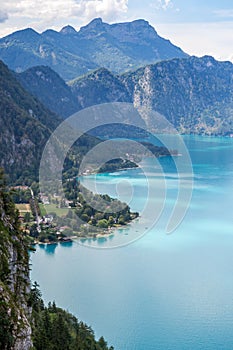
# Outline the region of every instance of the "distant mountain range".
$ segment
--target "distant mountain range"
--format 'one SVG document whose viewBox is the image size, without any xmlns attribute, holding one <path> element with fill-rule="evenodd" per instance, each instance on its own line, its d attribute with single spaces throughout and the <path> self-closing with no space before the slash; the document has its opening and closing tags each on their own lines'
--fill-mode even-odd
<svg viewBox="0 0 233 350">
<path fill-rule="evenodd" d="M 96 18 L 78 32 L 68 25 L 59 32 L 48 30 L 41 34 L 29 29 L 16 32 L 0 40 L 0 57 L 16 72 L 10 72 L 4 64 L 0 64 L 0 100 L 2 130 L 1 141 L 3 146 L 1 152 L 1 164 L 5 164 L 17 170 L 23 167 L 28 146 L 31 150 L 26 158 L 24 169 L 37 163 L 32 160 L 40 156 L 35 151 L 40 150 L 51 132 L 62 119 L 86 107 L 107 102 L 130 102 L 136 107 L 144 107 L 166 117 L 181 133 L 228 135 L 233 133 L 233 64 L 229 62 L 219 62 L 209 56 L 198 58 L 189 56 L 166 40 L 160 37 L 149 23 L 143 20 L 109 25 Z M 147 126 L 152 133 L 157 131 L 157 122 L 150 116 L 142 115 L 142 124 Z M 7 161 L 5 153 L 6 146 L 9 151 Z M 19 149 L 21 153 L 17 156 Z"/>
<path fill-rule="evenodd" d="M 96 18 L 77 32 L 73 27 L 69 26 L 62 28 L 60 32 L 55 31 L 50 29 L 40 34 L 30 28 L 18 31 L 1 39 L 0 40 L 0 57 L 9 67 L 15 71 L 20 72 L 32 67 L 40 65 L 48 66 L 60 75 L 65 81 L 73 79 L 90 71 L 101 67 L 105 67 L 114 73 L 123 73 L 127 71 L 136 69 L 140 67 L 166 59 L 187 57 L 188 55 L 169 41 L 160 37 L 152 26 L 146 20 L 137 20 L 132 22 L 111 24 L 104 23 L 100 18 Z"/>
<path fill-rule="evenodd" d="M 16 75 L 25 88 L 33 94 L 51 110 L 65 117 L 83 108 L 102 103 L 111 102 L 127 102 L 132 103 L 137 107 L 144 106 L 164 116 L 182 133 L 213 134 L 227 135 L 233 132 L 233 64 L 229 62 L 219 62 L 208 56 L 200 58 L 192 57 L 180 59 L 175 59 L 159 62 L 122 75 L 115 75 L 105 68 L 98 69 L 84 76 L 71 81 L 66 85 L 64 81 L 48 67 L 36 67 Z M 156 130 L 156 122 L 151 118 L 144 121 L 152 132 Z"/>
</svg>

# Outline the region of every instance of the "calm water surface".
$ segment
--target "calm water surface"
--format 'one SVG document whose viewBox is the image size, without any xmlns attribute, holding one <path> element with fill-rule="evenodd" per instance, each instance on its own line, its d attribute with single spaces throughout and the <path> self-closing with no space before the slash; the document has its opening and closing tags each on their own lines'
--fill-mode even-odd
<svg viewBox="0 0 233 350">
<path fill-rule="evenodd" d="M 166 236 L 165 231 L 168 215 L 171 211 L 177 192 L 177 177 L 172 160 L 164 157 L 160 161 L 166 174 L 167 184 L 167 194 L 165 208 L 156 226 L 134 243 L 118 249 L 92 249 L 75 243 L 56 246 L 38 247 L 36 253 L 32 255 L 32 279 L 39 282 L 45 301 L 55 300 L 59 306 L 67 309 L 92 326 L 98 337 L 104 335 L 109 344 L 113 344 L 116 350 L 187 350 L 222 350 L 233 349 L 233 140 L 225 138 L 214 138 L 191 136 L 185 136 L 184 140 L 190 152 L 194 170 L 194 190 L 190 207 L 183 222 L 173 234 Z M 124 182 L 130 181 L 134 188 L 134 194 L 130 205 L 133 210 L 141 211 L 147 195 L 145 178 L 138 169 L 108 175 L 102 174 L 97 177 L 98 190 L 116 197 L 116 184 L 120 178 Z M 113 237 L 89 242 L 91 246 L 108 247 L 126 241 L 136 233 L 145 232 L 146 222 L 143 217 L 126 229 L 120 231 Z M 157 181 L 161 181 L 158 170 L 152 166 L 152 159 L 145 159 L 145 164 Z M 86 186 L 93 189 L 94 177 L 91 176 L 82 180 Z M 151 216 L 156 209 L 152 205 Z M 178 161 L 182 162 L 182 156 Z"/>
</svg>

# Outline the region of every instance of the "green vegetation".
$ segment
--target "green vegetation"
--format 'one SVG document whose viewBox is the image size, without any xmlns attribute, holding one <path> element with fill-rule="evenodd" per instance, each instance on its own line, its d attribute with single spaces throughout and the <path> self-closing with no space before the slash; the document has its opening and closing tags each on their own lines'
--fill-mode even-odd
<svg viewBox="0 0 233 350">
<path fill-rule="evenodd" d="M 38 173 L 41 155 L 47 140 L 56 126 L 61 122 L 60 118 L 50 112 L 39 102 L 21 87 L 15 77 L 1 61 L 0 64 L 0 106 L 1 112 L 0 125 L 2 132 L 0 139 L 0 165 L 4 164 L 5 170 L 9 178 L 10 183 L 15 185 L 12 189 L 12 195 L 20 214 L 21 227 L 26 236 L 33 242 L 58 242 L 75 235 L 81 237 L 94 236 L 100 233 L 109 233 L 110 228 L 120 225 L 125 225 L 138 216 L 138 213 L 131 213 L 128 206 L 106 196 L 97 196 L 86 190 L 84 197 L 79 185 L 75 180 L 78 174 L 80 164 L 85 154 L 102 141 L 90 135 L 84 135 L 77 140 L 68 153 L 64 163 L 63 172 L 63 177 L 65 197 L 58 194 L 58 196 L 50 195 L 44 207 L 39 203 L 40 197 L 38 182 Z M 133 149 L 129 150 L 133 160 L 128 160 L 117 158 L 109 161 L 98 170 L 98 162 L 95 158 L 90 160 L 87 171 L 106 172 L 135 167 L 134 156 L 136 160 L 141 158 L 143 154 L 135 154 Z M 169 151 L 164 148 L 160 148 L 147 144 L 146 146 L 157 156 L 164 154 L 168 155 Z M 99 74 L 105 80 L 106 70 L 102 69 L 93 74 Z M 48 72 L 44 68 L 42 74 Z M 53 194 L 58 192 L 55 187 Z M 35 193 L 32 197 L 31 189 Z M 46 212 L 52 215 L 47 217 Z M 42 194 L 46 197 L 46 193 Z"/>
<path fill-rule="evenodd" d="M 74 80 L 68 83 L 74 96 L 78 97 L 81 102 L 82 109 L 96 104 L 106 103 L 114 101 L 123 102 L 130 102 L 130 97 L 127 90 L 122 82 L 113 73 L 108 70 L 104 68 L 101 68 L 89 73 L 85 76 Z M 93 103 L 94 100 L 97 103 Z"/>
<path fill-rule="evenodd" d="M 98 173 L 113 172 L 120 170 L 132 168 L 134 168 L 138 166 L 133 162 L 129 160 L 127 160 L 116 158 L 118 159 L 113 159 L 107 162 L 101 167 L 99 168 Z"/>
<path fill-rule="evenodd" d="M 69 86 L 65 82 L 57 73 L 47 66 L 37 66 L 29 69 L 21 73 L 15 75 L 25 89 L 29 91 L 33 95 L 37 97 L 40 101 L 52 111 L 61 116 L 65 118 L 77 112 L 81 107 L 79 103 L 77 98 L 73 95 Z"/>
<path fill-rule="evenodd" d="M 85 222 L 89 224 L 100 228 L 104 228 L 113 227 L 118 224 L 124 225 L 136 218 L 140 214 L 131 212 L 129 206 L 125 203 L 120 202 L 119 200 L 110 198 L 108 195 L 100 195 L 94 194 L 87 190 L 83 188 L 81 193 L 78 194 L 78 205 L 76 211 L 77 215 Z"/>
<path fill-rule="evenodd" d="M 113 347 L 108 347 L 106 342 L 102 336 L 97 342 L 95 339 L 93 330 L 83 322 L 78 321 L 76 317 L 56 306 L 55 302 L 48 304 L 48 307 L 45 306 L 41 298 L 41 294 L 38 288 L 38 284 L 34 282 L 29 298 L 29 304 L 32 308 L 32 337 L 35 350 L 49 350 L 53 349 L 58 350 L 113 350 Z"/>
<path fill-rule="evenodd" d="M 142 127 L 140 128 L 133 125 L 130 125 L 122 123 L 118 123 L 102 125 L 91 130 L 90 131 L 89 133 L 94 136 L 98 137 L 102 139 L 120 138 L 133 139 L 145 139 L 149 136 L 150 136 L 148 132 L 146 131 L 146 127 L 143 128 L 143 121 L 142 123 Z M 108 101 L 106 102 L 111 102 L 111 99 Z"/>
<path fill-rule="evenodd" d="M 45 145 L 53 130 L 61 123 L 62 119 L 48 110 L 37 100 L 26 91 L 16 79 L 14 75 L 7 67 L 4 63 L 0 61 L 0 108 L 1 112 L 0 125 L 1 132 L 0 141 L 0 166 L 4 167 L 5 172 L 8 177 L 8 183 L 15 185 L 22 185 L 19 187 L 15 187 L 14 199 L 16 203 L 28 203 L 28 193 L 24 192 L 25 198 L 22 197 L 22 193 L 20 188 L 23 185 L 31 185 L 36 195 L 38 192 L 38 171 L 42 153 Z M 77 170 L 83 156 L 88 150 L 101 141 L 91 136 L 83 135 L 73 147 L 66 159 L 64 166 L 64 177 L 68 178 L 77 175 Z"/>
<path fill-rule="evenodd" d="M 41 157 L 44 147 L 52 132 L 59 124 L 62 120 L 56 115 L 46 109 L 43 105 L 27 92 L 26 92 L 15 78 L 14 74 L 0 61 L 0 108 L 1 112 L 0 125 L 1 132 L 0 143 L 0 166 L 4 166 L 5 171 L 8 177 L 8 181 L 15 186 L 14 201 L 17 203 L 28 203 L 30 196 L 30 190 L 24 191 L 22 185 L 31 186 L 36 196 L 38 193 L 38 174 Z M 64 163 L 63 176 L 64 180 L 76 177 L 82 160 L 87 152 L 101 142 L 101 140 L 89 135 L 84 135 L 77 140 L 68 153 Z M 131 161 L 119 160 L 118 165 L 116 160 L 114 160 L 115 165 L 108 163 L 99 171 L 108 171 L 109 166 L 111 171 L 117 170 L 123 167 L 130 167 L 134 165 L 129 162 Z M 97 171 L 95 163 L 95 158 L 89 168 Z M 130 129 L 125 126 L 125 132 L 129 133 Z M 140 128 L 136 130 L 140 133 Z M 119 131 L 119 125 L 117 130 Z"/>
<path fill-rule="evenodd" d="M 28 222 L 29 234 L 33 241 L 46 242 L 54 243 L 65 240 L 72 236 L 83 237 L 94 237 L 99 233 L 103 234 L 108 233 L 110 229 L 121 225 L 125 225 L 131 221 L 138 217 L 138 213 L 131 212 L 128 205 L 119 201 L 119 200 L 110 198 L 108 195 L 101 195 L 95 194 L 81 186 L 77 179 L 64 182 L 64 191 L 67 199 L 65 200 L 58 196 L 54 198 L 50 198 L 51 204 L 44 204 L 40 203 L 39 206 L 41 221 L 39 225 L 40 229 L 38 231 L 38 224 Z"/>
<path fill-rule="evenodd" d="M 41 203 L 39 203 L 39 208 L 41 216 L 46 216 L 47 212 L 43 204 Z M 54 207 L 54 204 L 50 205 Z M 48 206 L 47 207 L 48 209 Z M 48 211 L 49 213 L 49 210 Z M 52 213 L 52 210 L 51 211 Z"/>
<path fill-rule="evenodd" d="M 37 173 L 41 155 L 46 142 L 50 135 L 52 130 L 59 124 L 60 118 L 56 116 L 49 111 L 39 102 L 21 87 L 19 83 L 5 65 L 0 60 L 0 108 L 1 112 L 0 125 L 1 134 L 0 141 L 0 166 L 4 166 L 5 171 L 9 178 L 9 183 L 28 184 L 37 179 Z"/>
<path fill-rule="evenodd" d="M 39 205 L 41 214 L 41 216 L 46 216 L 48 214 L 54 214 L 58 216 L 64 216 L 68 213 L 69 209 L 66 207 L 59 207 L 58 204 L 51 203 L 44 206 L 44 205 L 40 203 Z"/>
<path fill-rule="evenodd" d="M 57 187 L 52 183 L 51 185 L 54 191 L 54 195 L 51 195 L 51 188 L 45 193 L 33 198 L 30 188 L 27 187 L 13 188 L 11 192 L 14 197 L 19 203 L 15 205 L 19 212 L 21 227 L 27 238 L 33 243 L 43 242 L 44 243 L 56 243 L 71 240 L 74 236 L 79 237 L 95 237 L 99 234 L 109 234 L 111 229 L 120 225 L 125 225 L 137 217 L 139 213 L 132 213 L 128 205 L 106 195 L 102 195 L 94 194 L 80 185 L 79 181 L 74 178 L 65 181 L 63 185 L 65 198 L 56 193 Z M 118 169 L 119 164 L 131 166 L 135 164 L 134 163 L 120 159 L 110 165 Z M 20 203 L 25 200 L 28 203 Z"/>
<path fill-rule="evenodd" d="M 17 210 L 9 194 L 9 190 L 6 186 L 2 170 L 0 172 L 0 348 L 4 350 L 12 349 L 21 333 L 29 327 L 27 320 L 28 311 L 22 306 L 26 304 L 26 296 L 29 285 L 28 284 L 29 273 L 28 256 L 28 244 L 26 238 L 20 229 L 20 223 Z"/>
<path fill-rule="evenodd" d="M 29 203 L 31 198 L 31 193 L 30 189 L 24 186 L 15 186 L 17 187 L 13 187 L 11 193 L 12 200 L 13 200 L 15 204 L 19 204 L 20 205 L 22 203 Z"/>
</svg>

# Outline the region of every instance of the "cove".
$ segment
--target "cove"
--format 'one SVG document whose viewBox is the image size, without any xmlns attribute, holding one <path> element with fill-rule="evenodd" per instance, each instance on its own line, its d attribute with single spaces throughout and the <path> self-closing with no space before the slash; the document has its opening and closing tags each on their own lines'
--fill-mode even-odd
<svg viewBox="0 0 233 350">
<path fill-rule="evenodd" d="M 31 277 L 39 283 L 46 302 L 56 300 L 58 305 L 68 310 L 93 327 L 98 337 L 102 335 L 118 350 L 162 350 L 166 349 L 203 350 L 232 350 L 233 334 L 233 256 L 232 252 L 233 240 L 233 139 L 217 137 L 183 136 L 184 140 L 191 156 L 194 174 L 194 189 L 189 209 L 181 225 L 170 235 L 165 234 L 167 217 L 173 207 L 177 192 L 177 175 L 172 161 L 168 158 L 161 158 L 160 162 L 164 169 L 167 185 L 167 193 L 165 207 L 155 227 L 133 243 L 117 249 L 93 249 L 75 242 L 56 246 L 38 246 L 36 252 L 31 257 L 32 266 Z M 129 181 L 135 188 L 130 205 L 132 210 L 141 211 L 147 195 L 145 179 L 139 169 L 131 169 L 126 171 L 110 174 L 99 174 L 96 179 L 99 192 L 116 196 L 116 184 L 120 178 L 123 187 Z M 125 229 L 120 229 L 113 237 L 87 242 L 90 246 L 107 248 L 126 240 L 138 230 L 139 234 L 145 230 L 146 222 L 141 218 Z M 161 180 L 157 170 L 151 166 L 151 158 L 143 160 L 155 181 Z M 83 179 L 83 184 L 92 189 L 94 182 L 93 175 Z M 151 206 L 151 216 L 156 208 Z"/>
</svg>

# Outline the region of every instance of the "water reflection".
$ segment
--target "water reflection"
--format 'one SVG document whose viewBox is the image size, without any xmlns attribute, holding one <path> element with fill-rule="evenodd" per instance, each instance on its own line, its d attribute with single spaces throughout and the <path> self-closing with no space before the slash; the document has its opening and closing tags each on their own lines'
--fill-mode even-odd
<svg viewBox="0 0 233 350">
<path fill-rule="evenodd" d="M 54 254 L 56 249 L 58 245 L 59 244 L 39 244 L 39 248 L 45 251 L 45 253 L 49 255 L 53 255 Z"/>
<path fill-rule="evenodd" d="M 73 246 L 73 241 L 69 241 L 67 242 L 63 242 L 59 244 L 63 247 L 61 248 L 69 248 Z"/>
</svg>

